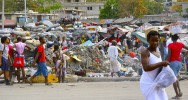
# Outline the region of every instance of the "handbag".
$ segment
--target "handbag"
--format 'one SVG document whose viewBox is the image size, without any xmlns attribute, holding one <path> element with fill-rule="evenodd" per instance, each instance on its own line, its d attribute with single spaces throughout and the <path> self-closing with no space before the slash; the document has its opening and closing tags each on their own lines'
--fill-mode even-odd
<svg viewBox="0 0 188 100">
<path fill-rule="evenodd" d="M 177 81 L 177 79 L 172 69 L 168 66 L 167 67 L 163 67 L 161 71 L 159 73 L 155 79 L 155 81 L 157 85 L 157 87 L 161 88 L 165 88 L 171 85 L 175 82 Z"/>
<path fill-rule="evenodd" d="M 16 67 L 24 67 L 24 58 L 19 56 L 17 57 L 15 57 L 14 60 L 13 66 Z"/>
</svg>

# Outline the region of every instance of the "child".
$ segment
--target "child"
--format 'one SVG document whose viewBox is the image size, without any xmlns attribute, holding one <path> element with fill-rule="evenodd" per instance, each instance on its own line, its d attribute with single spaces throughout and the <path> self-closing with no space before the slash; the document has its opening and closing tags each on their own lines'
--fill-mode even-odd
<svg viewBox="0 0 188 100">
<path fill-rule="evenodd" d="M 24 68 L 25 70 L 24 66 L 25 68 L 24 64 L 25 66 L 24 61 L 24 52 L 25 48 L 28 48 L 30 50 L 32 49 L 24 43 L 22 42 L 22 38 L 21 37 L 17 37 L 17 43 L 15 43 L 15 46 L 14 44 L 16 51 L 15 49 L 16 53 L 16 54 L 14 58 L 14 67 L 17 68 L 17 73 L 18 83 L 20 83 L 20 69 L 22 72 L 22 78 L 24 84 L 25 82 L 25 72 Z M 16 63 L 19 62 L 21 63 Z"/>
<path fill-rule="evenodd" d="M 53 62 L 56 68 L 56 74 L 58 77 L 60 83 L 62 79 L 62 81 L 63 83 L 65 79 L 66 67 L 66 57 L 61 50 L 60 50 L 58 45 L 54 45 L 53 60 Z"/>
<path fill-rule="evenodd" d="M 9 67 L 9 63 L 10 61 L 10 66 L 12 66 L 12 62 L 10 58 L 10 55 L 8 54 L 9 50 L 8 46 L 9 42 L 8 36 L 7 38 L 6 36 L 1 38 L 1 43 L 3 44 L 0 44 L 0 66 L 2 70 L 2 71 L 4 74 L 6 85 L 11 85 L 10 81 L 8 80 L 10 80 L 9 77 L 9 72 L 10 68 Z M 9 59 L 9 62 L 8 61 Z"/>
</svg>

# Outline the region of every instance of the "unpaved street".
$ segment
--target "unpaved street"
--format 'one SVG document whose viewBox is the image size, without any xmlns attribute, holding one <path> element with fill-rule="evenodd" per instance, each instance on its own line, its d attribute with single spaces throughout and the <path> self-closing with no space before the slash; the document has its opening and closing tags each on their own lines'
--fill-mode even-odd
<svg viewBox="0 0 188 100">
<path fill-rule="evenodd" d="M 0 86 L 0 100 L 143 100 L 142 94 L 141 93 L 139 89 L 139 83 L 137 82 L 131 82 L 125 81 L 127 82 L 102 82 L 94 83 L 96 82 L 88 83 L 73 83 L 59 84 L 55 84 L 52 86 L 44 86 L 44 84 L 35 84 L 31 86 L 27 84 L 16 84 L 13 86 L 6 86 L 2 84 Z M 181 81 L 181 86 L 184 93 L 184 97 L 180 100 L 187 100 L 188 98 L 188 81 Z M 170 87 L 166 89 L 169 96 L 170 97 L 171 97 L 175 95 L 174 91 L 172 87 Z"/>
</svg>

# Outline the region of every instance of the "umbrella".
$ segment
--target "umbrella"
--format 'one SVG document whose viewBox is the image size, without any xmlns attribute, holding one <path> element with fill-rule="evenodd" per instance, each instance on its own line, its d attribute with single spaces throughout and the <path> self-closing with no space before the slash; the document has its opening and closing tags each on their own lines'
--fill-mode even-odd
<svg viewBox="0 0 188 100">
<path fill-rule="evenodd" d="M 145 33 L 139 32 L 139 31 L 132 34 L 133 35 L 137 37 L 137 38 L 141 40 L 144 44 L 148 44 Z"/>
</svg>

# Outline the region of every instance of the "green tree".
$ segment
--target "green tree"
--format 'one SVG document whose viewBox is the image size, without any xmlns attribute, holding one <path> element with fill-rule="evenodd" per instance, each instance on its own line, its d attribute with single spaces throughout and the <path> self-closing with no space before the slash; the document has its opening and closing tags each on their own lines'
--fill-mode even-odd
<svg viewBox="0 0 188 100">
<path fill-rule="evenodd" d="M 146 7 L 145 6 L 145 0 L 119 0 L 118 5 L 119 3 L 119 15 L 120 17 L 124 17 L 129 16 L 127 17 L 133 16 L 137 18 L 143 17 L 143 15 L 147 14 L 147 10 L 148 11 Z"/>
<path fill-rule="evenodd" d="M 145 6 L 145 4 L 144 0 L 137 0 L 136 3 L 137 6 L 136 7 L 134 11 L 134 17 L 139 18 L 143 17 L 146 13 L 147 15 L 148 10 Z"/>
<path fill-rule="evenodd" d="M 157 14 L 161 14 L 164 9 L 164 6 L 159 2 L 152 1 L 150 2 L 151 1 L 146 1 L 146 6 L 148 10 L 148 13 L 146 14 L 150 15 Z"/>
<path fill-rule="evenodd" d="M 119 11 L 119 16 L 122 17 L 129 17 L 134 15 L 134 12 L 137 5 L 136 1 L 138 0 L 119 0 L 118 5 L 119 3 L 119 9 L 118 7 Z"/>
<path fill-rule="evenodd" d="M 27 9 L 42 13 L 48 13 L 51 11 L 49 10 L 54 10 L 62 8 L 62 7 L 61 3 L 56 0 L 27 0 Z M 20 1 L 21 0 L 5 0 L 5 12 L 18 11 L 24 11 L 24 0 Z M 2 10 L 2 0 L 0 0 L 0 10 Z"/>
<path fill-rule="evenodd" d="M 100 14 L 99 17 L 101 19 L 107 19 L 118 18 L 118 4 L 117 0 L 108 0 L 106 4 L 105 4 L 103 9 L 100 10 Z"/>
<path fill-rule="evenodd" d="M 188 8 L 186 8 L 186 12 L 188 13 Z"/>
<path fill-rule="evenodd" d="M 173 6 L 172 5 L 172 10 L 180 13 L 179 14 L 181 17 L 182 15 L 182 6 L 177 4 Z"/>
</svg>

